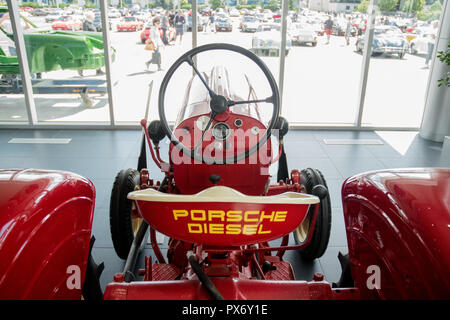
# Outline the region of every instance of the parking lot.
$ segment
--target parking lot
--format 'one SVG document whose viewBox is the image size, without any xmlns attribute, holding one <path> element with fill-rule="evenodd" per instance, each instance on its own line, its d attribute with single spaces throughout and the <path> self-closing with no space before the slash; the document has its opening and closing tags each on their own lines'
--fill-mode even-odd
<svg viewBox="0 0 450 320">
<path fill-rule="evenodd" d="M 353 123 L 357 113 L 362 63 L 362 55 L 355 52 L 355 38 L 351 38 L 351 44 L 347 46 L 343 37 L 331 36 L 330 44 L 326 44 L 326 36 L 320 36 L 316 47 L 306 46 L 292 47 L 286 59 L 282 113 L 292 122 L 308 124 L 325 124 L 334 125 Z M 401 126 L 419 126 L 420 124 L 429 69 L 424 68 L 424 56 L 407 54 L 401 60 L 396 57 L 371 57 L 363 123 L 372 126 L 388 126 L 393 122 Z M 144 50 L 139 37 L 140 31 L 132 32 L 117 32 L 115 26 L 120 19 L 112 19 L 111 42 L 116 51 L 115 61 L 112 66 L 113 88 L 115 108 L 115 119 L 120 123 L 137 122 L 144 116 L 150 81 L 154 82 L 150 107 L 150 117 L 157 117 L 157 100 L 159 85 L 166 71 L 157 72 L 154 64 L 147 70 L 144 62 L 151 58 L 151 52 Z M 93 107 L 87 108 L 81 105 L 81 100 L 78 95 L 34 95 L 39 121 L 50 121 L 100 122 L 109 120 L 108 100 L 106 96 L 93 96 Z M 198 32 L 198 45 L 221 42 L 234 44 L 250 49 L 254 34 L 239 32 L 239 18 L 233 18 L 233 32 Z M 167 70 L 176 59 L 192 47 L 192 32 L 185 32 L 182 42 L 162 48 L 162 69 Z M 27 116 L 23 105 L 23 97 L 19 95 L 5 95 L 0 98 L 3 102 L 2 118 L 13 117 L 16 121 Z M 49 72 L 42 75 L 44 79 L 80 79 L 76 71 L 65 70 Z M 279 78 L 279 57 L 262 57 L 278 82 Z M 216 61 L 231 70 L 239 70 L 240 66 L 225 56 Z M 105 76 L 96 76 L 95 70 L 84 71 L 84 78 L 105 78 Z M 45 26 L 44 17 L 32 17 L 31 20 L 39 26 Z M 176 94 L 184 94 L 184 88 L 181 84 L 179 90 Z M 391 114 L 388 119 L 384 116 L 389 110 Z"/>
</svg>

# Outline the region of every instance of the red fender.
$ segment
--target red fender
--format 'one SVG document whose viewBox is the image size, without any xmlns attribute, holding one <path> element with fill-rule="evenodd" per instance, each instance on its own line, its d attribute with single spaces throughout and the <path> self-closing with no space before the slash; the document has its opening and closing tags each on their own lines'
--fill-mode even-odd
<svg viewBox="0 0 450 320">
<path fill-rule="evenodd" d="M 95 188 L 90 180 L 69 172 L 28 169 L 29 170 L 0 170 L 0 299 L 80 299 L 87 264 L 95 200 Z"/>
<path fill-rule="evenodd" d="M 426 168 L 422 169 L 400 169 L 369 172 L 346 179 L 342 189 L 343 205 L 352 275 L 355 281 L 355 286 L 359 288 L 362 298 L 412 299 L 450 299 L 450 169 Z M 375 270 L 379 266 L 380 287 L 375 289 Z"/>
</svg>

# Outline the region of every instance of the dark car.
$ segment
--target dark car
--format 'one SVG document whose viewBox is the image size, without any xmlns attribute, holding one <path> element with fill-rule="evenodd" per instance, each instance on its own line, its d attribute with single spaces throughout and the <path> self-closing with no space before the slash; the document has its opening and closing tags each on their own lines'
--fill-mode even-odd
<svg viewBox="0 0 450 320">
<path fill-rule="evenodd" d="M 211 13 L 209 9 L 203 8 L 204 9 L 200 9 L 199 11 L 202 16 L 210 16 Z"/>
<path fill-rule="evenodd" d="M 93 23 L 94 26 L 98 32 L 102 31 L 102 25 L 101 16 L 99 12 L 95 12 L 95 17 Z M 109 23 L 109 30 L 112 30 L 112 24 L 110 20 Z"/>
<path fill-rule="evenodd" d="M 392 26 L 378 26 L 374 28 L 374 33 L 372 49 L 372 55 L 376 56 L 384 54 L 397 54 L 400 60 L 403 58 L 405 54 L 409 49 L 409 44 L 407 39 L 400 29 L 396 27 Z M 362 52 L 364 45 L 364 36 L 359 36 L 356 42 L 356 52 Z"/>
<path fill-rule="evenodd" d="M 230 20 L 228 19 L 218 18 L 215 23 L 216 31 L 226 31 L 231 32 L 232 30 L 232 24 Z"/>
<path fill-rule="evenodd" d="M 201 22 L 199 15 L 197 15 L 197 27 L 198 31 L 203 31 L 204 26 L 203 25 Z M 188 16 L 187 29 L 187 31 L 192 31 L 192 16 Z"/>
<path fill-rule="evenodd" d="M 55 12 L 52 12 L 45 17 L 45 22 L 48 23 L 52 23 L 60 19 L 58 18 L 62 15 L 61 12 L 53 11 Z"/>
<path fill-rule="evenodd" d="M 36 16 L 45 16 L 49 15 L 49 12 L 46 10 L 38 8 L 39 9 L 37 9 L 30 11 L 31 15 Z"/>
</svg>

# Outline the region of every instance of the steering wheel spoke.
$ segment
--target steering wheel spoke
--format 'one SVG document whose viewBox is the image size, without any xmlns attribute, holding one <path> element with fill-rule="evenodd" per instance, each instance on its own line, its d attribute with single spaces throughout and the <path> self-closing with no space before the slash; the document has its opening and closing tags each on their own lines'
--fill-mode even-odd
<svg viewBox="0 0 450 320">
<path fill-rule="evenodd" d="M 210 117 L 210 118 L 202 133 L 201 139 L 199 140 L 192 150 L 193 153 L 197 152 L 197 149 L 202 145 L 204 137 L 206 133 L 210 128 L 212 124 L 213 121 L 217 115 L 218 114 L 212 111 Z"/>
<path fill-rule="evenodd" d="M 190 55 L 186 57 L 186 62 L 193 68 L 195 72 L 202 82 L 206 88 L 211 98 L 215 97 L 216 95 L 214 91 L 210 88 L 209 87 L 206 81 L 203 77 L 200 72 L 195 65 L 195 64 L 192 58 L 192 55 Z"/>
<path fill-rule="evenodd" d="M 273 104 L 274 102 L 274 97 L 272 96 L 269 97 L 265 99 L 249 100 L 240 101 L 236 101 L 228 100 L 227 103 L 228 107 L 230 107 L 235 105 L 244 104 L 261 103 L 269 103 Z"/>
</svg>

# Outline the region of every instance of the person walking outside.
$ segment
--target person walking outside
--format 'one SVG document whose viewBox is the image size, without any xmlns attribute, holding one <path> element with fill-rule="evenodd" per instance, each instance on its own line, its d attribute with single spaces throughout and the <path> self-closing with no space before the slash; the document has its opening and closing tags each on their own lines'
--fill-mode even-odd
<svg viewBox="0 0 450 320">
<path fill-rule="evenodd" d="M 175 21 L 175 26 L 176 32 L 175 43 L 178 38 L 178 35 L 180 38 L 180 44 L 182 43 L 182 39 L 184 31 L 184 26 L 186 22 L 186 20 L 181 10 L 179 10 L 176 17 L 175 18 L 174 23 Z"/>
<path fill-rule="evenodd" d="M 162 17 L 161 21 L 162 37 L 162 42 L 163 40 L 164 45 L 168 45 L 169 43 L 167 36 L 167 31 L 169 27 L 169 12 L 168 9 Z"/>
<path fill-rule="evenodd" d="M 155 17 L 152 22 L 153 25 L 150 30 L 149 38 L 146 42 L 146 47 L 147 51 L 152 49 L 147 49 L 147 46 L 150 45 L 150 39 L 153 44 L 154 45 L 152 57 L 150 60 L 145 63 L 148 70 L 150 64 L 157 64 L 158 68 L 158 71 L 162 71 L 161 64 L 161 54 L 160 49 L 163 45 L 162 41 L 161 40 L 160 34 L 158 29 L 161 22 L 159 17 Z"/>
<path fill-rule="evenodd" d="M 214 31 L 212 32 L 216 33 L 215 23 L 215 19 L 214 12 L 211 12 L 209 19 L 210 24 L 209 22 L 210 31 Z"/>
<path fill-rule="evenodd" d="M 432 58 L 432 56 L 434 49 L 436 39 L 439 23 L 438 21 L 434 21 L 433 25 L 432 23 L 433 32 L 431 36 L 431 40 L 428 40 L 428 50 L 425 63 L 425 68 L 428 68 L 429 66 L 429 62 Z"/>
<path fill-rule="evenodd" d="M 352 25 L 351 17 L 348 17 L 347 24 L 346 23 L 345 38 L 347 46 L 350 45 L 350 41 Z"/>
<path fill-rule="evenodd" d="M 174 11 L 172 11 L 174 10 L 170 11 L 169 16 L 169 24 L 170 26 L 174 26 L 174 20 L 176 15 Z"/>
<path fill-rule="evenodd" d="M 326 44 L 329 44 L 330 38 L 330 34 L 331 36 L 333 26 L 333 22 L 330 15 L 329 15 L 327 20 L 325 22 L 325 32 L 327 36 L 327 40 Z"/>
</svg>

